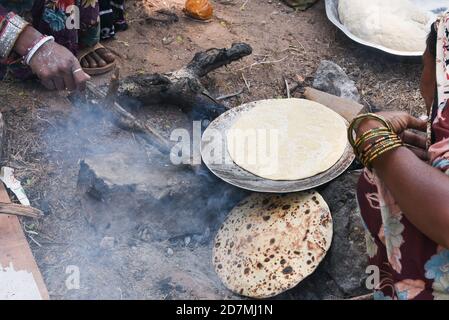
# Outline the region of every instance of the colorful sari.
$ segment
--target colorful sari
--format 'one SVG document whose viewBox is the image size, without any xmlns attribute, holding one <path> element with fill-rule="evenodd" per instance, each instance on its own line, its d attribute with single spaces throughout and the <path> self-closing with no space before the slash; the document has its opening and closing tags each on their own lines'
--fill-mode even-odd
<svg viewBox="0 0 449 320">
<path fill-rule="evenodd" d="M 124 14 L 124 0 L 8 0 L 0 0 L 0 17 L 5 16 L 8 12 L 12 11 L 20 15 L 32 23 L 35 28 L 44 34 L 54 36 L 56 42 L 64 46 L 76 55 L 79 50 L 86 47 L 91 47 L 98 43 L 102 39 L 107 39 L 113 37 L 116 29 L 123 30 L 127 27 Z M 30 69 L 20 64 L 6 65 L 4 64 L 0 66 L 0 79 L 4 79 L 7 75 L 12 74 L 14 78 L 24 79 L 31 75 Z M 70 22 L 71 12 L 72 6 L 76 6 L 79 11 L 79 26 L 74 27 Z"/>
<path fill-rule="evenodd" d="M 366 238 L 369 263 L 379 268 L 380 280 L 376 287 L 374 298 L 381 300 L 449 300 L 449 251 L 431 240 L 416 228 L 404 215 L 387 188 L 374 172 L 365 170 L 360 179 L 357 190 L 357 196 L 362 217 L 366 227 Z M 447 13 L 435 23 L 438 34 L 437 43 L 437 84 L 438 98 L 434 103 L 430 117 L 429 145 L 430 165 L 444 172 L 449 175 L 449 109 L 448 105 L 449 97 L 449 13 Z"/>
</svg>

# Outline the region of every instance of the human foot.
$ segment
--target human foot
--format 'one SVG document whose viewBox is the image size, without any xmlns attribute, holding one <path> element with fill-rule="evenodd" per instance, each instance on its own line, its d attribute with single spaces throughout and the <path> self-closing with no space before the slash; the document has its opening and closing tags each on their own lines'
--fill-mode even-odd
<svg viewBox="0 0 449 320">
<path fill-rule="evenodd" d="M 93 47 L 82 50 L 78 56 L 81 65 L 87 74 L 98 74 L 105 73 L 111 70 L 115 65 L 115 59 L 112 53 L 101 45 L 102 44 L 98 44 Z"/>
</svg>

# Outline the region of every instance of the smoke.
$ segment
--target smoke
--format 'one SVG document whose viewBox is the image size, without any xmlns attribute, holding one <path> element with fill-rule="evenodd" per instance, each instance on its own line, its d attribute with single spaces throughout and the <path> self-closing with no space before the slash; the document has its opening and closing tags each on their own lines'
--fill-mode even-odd
<svg viewBox="0 0 449 320">
<path fill-rule="evenodd" d="M 157 284 L 174 274 L 195 272 L 205 279 L 191 280 L 181 285 L 187 288 L 200 288 L 201 292 L 215 291 L 221 287 L 210 264 L 211 242 L 215 233 L 229 212 L 246 194 L 214 177 L 203 164 L 193 170 L 185 166 L 172 164 L 169 155 L 163 155 L 140 136 L 119 128 L 112 123 L 111 117 L 97 106 L 78 102 L 70 113 L 59 115 L 46 130 L 42 138 L 45 142 L 45 153 L 56 166 L 46 190 L 46 200 L 54 210 L 41 227 L 43 233 L 49 232 L 68 243 L 63 252 L 43 246 L 40 256 L 45 256 L 52 252 L 62 267 L 68 263 L 79 266 L 81 274 L 92 283 L 87 289 L 81 280 L 81 289 L 76 292 L 69 292 L 62 288 L 62 295 L 78 298 L 112 298 L 99 289 L 121 288 L 128 283 L 129 289 L 125 297 L 144 298 L 158 298 L 160 293 Z M 193 136 L 194 125 L 190 119 L 175 106 L 153 106 L 132 111 L 139 117 L 157 127 L 168 140 L 173 130 L 183 128 Z M 60 274 L 53 269 L 44 271 L 49 283 L 59 283 Z M 144 269 L 132 265 L 138 261 L 153 261 Z M 134 278 L 134 272 L 142 273 L 139 279 Z M 129 265 L 129 270 L 122 271 L 123 264 Z M 198 255 L 203 257 L 202 264 L 198 265 Z M 209 288 L 201 288 L 205 282 Z M 60 214 L 66 212 L 63 220 Z"/>
</svg>

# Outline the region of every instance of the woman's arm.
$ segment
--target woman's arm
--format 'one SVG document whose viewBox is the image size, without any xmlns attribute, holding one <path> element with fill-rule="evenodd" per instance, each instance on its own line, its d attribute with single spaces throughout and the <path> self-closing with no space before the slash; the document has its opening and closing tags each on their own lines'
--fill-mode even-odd
<svg viewBox="0 0 449 320">
<path fill-rule="evenodd" d="M 420 159 L 411 151 L 405 147 L 400 148 L 387 152 L 372 162 L 372 166 L 379 177 L 386 185 L 404 214 L 417 228 L 431 239 L 446 248 L 449 248 L 449 176 Z M 425 123 L 418 120 L 407 115 L 402 115 L 406 120 L 398 126 L 403 128 L 396 131 L 400 131 L 412 127 L 416 130 Z M 359 135 L 368 130 L 379 126 L 378 121 L 368 121 L 358 132 Z M 395 114 L 394 120 L 398 119 Z M 388 119 L 388 114 L 384 116 Z"/>
<path fill-rule="evenodd" d="M 386 185 L 392 194 L 404 214 L 417 228 L 431 239 L 446 248 L 449 248 L 449 176 L 419 159 L 415 154 L 405 147 L 402 147 L 385 154 L 372 163 L 378 176 Z"/>
<path fill-rule="evenodd" d="M 90 78 L 82 69 L 77 58 L 69 50 L 53 41 L 46 41 L 48 38 L 42 40 L 43 35 L 30 25 L 23 27 L 14 29 L 14 24 L 10 24 L 11 15 L 4 8 L 0 6 L 0 46 L 3 45 L 2 50 L 4 58 L 7 58 L 9 52 L 13 51 L 17 54 L 22 57 L 26 55 L 30 52 L 30 56 L 27 62 L 33 72 L 41 81 L 43 85 L 49 89 L 64 90 L 83 90 L 86 82 Z M 23 21 L 20 17 L 12 15 L 18 20 Z"/>
</svg>

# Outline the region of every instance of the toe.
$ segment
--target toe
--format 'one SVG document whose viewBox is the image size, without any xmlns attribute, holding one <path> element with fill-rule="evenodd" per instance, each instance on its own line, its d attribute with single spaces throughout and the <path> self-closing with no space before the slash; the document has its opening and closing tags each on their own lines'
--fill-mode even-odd
<svg viewBox="0 0 449 320">
<path fill-rule="evenodd" d="M 100 48 L 95 51 L 105 62 L 110 63 L 114 62 L 115 61 L 115 57 L 114 56 L 110 51 L 105 48 Z"/>
<path fill-rule="evenodd" d="M 87 55 L 86 54 L 85 58 L 88 63 L 90 68 L 97 68 L 98 66 L 98 65 L 95 59 L 93 58 L 91 53 Z"/>
<path fill-rule="evenodd" d="M 84 68 L 89 68 L 90 66 L 86 59 L 83 57 L 80 62 L 81 66 Z"/>
<path fill-rule="evenodd" d="M 102 59 L 96 52 L 92 52 L 91 55 L 95 60 L 98 66 L 99 67 L 103 67 L 107 65 L 107 62 Z"/>
</svg>

